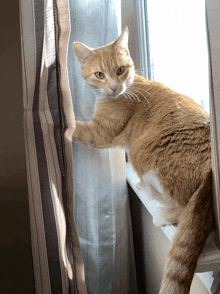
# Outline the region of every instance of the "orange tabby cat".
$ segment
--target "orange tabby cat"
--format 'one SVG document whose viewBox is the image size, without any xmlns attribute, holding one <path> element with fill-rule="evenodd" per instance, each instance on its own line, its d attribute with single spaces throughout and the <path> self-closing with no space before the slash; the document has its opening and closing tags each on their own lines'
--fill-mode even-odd
<svg viewBox="0 0 220 294">
<path fill-rule="evenodd" d="M 128 158 L 140 179 L 138 187 L 143 189 L 163 204 L 153 221 L 155 225 L 160 226 L 179 222 L 178 228 L 174 238 L 165 269 L 165 273 L 159 294 L 185 294 L 189 292 L 197 261 L 207 237 L 212 229 L 213 216 L 212 207 L 212 186 L 210 140 L 209 115 L 193 100 L 172 90 L 158 82 L 148 80 L 136 73 L 128 48 L 128 31 L 126 27 L 120 37 L 114 42 L 106 46 L 95 49 L 90 48 L 78 42 L 74 43 L 75 52 L 81 65 L 83 77 L 93 89 L 97 99 L 93 119 L 89 122 L 76 122 L 76 128 L 73 136 L 73 140 L 99 148 L 108 148 L 120 146 L 128 150 Z"/>
</svg>

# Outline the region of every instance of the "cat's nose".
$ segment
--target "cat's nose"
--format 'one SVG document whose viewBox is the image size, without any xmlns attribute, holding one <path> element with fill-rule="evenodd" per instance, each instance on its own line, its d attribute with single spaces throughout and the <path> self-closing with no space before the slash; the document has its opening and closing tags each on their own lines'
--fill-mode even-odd
<svg viewBox="0 0 220 294">
<path fill-rule="evenodd" d="M 112 88 L 111 86 L 111 89 L 114 93 L 117 89 L 117 86 L 113 86 Z"/>
</svg>

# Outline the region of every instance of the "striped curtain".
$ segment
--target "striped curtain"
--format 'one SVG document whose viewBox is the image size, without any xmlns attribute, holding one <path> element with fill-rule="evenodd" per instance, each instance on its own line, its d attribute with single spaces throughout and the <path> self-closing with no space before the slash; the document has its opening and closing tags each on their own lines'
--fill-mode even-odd
<svg viewBox="0 0 220 294">
<path fill-rule="evenodd" d="M 41 293 L 47 294 L 52 293 L 87 293 L 84 276 L 84 269 L 79 241 L 73 215 L 73 182 L 72 145 L 71 138 L 75 125 L 73 110 L 68 81 L 66 62 L 70 27 L 68 0 L 20 0 L 20 15 L 22 58 L 23 66 L 24 126 L 29 197 L 32 247 L 36 294 Z"/>
</svg>

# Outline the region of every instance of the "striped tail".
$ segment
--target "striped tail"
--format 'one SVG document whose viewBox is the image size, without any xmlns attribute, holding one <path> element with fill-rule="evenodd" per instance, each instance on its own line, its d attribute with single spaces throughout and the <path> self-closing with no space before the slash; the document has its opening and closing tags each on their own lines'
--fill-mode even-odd
<svg viewBox="0 0 220 294">
<path fill-rule="evenodd" d="M 201 252 L 205 242 L 213 227 L 213 215 L 212 192 L 212 174 L 210 170 L 200 186 L 193 195 L 187 205 L 181 218 L 168 255 L 168 259 L 165 268 L 165 274 L 161 286 L 159 294 L 187 294 L 189 293 L 198 258 Z"/>
</svg>

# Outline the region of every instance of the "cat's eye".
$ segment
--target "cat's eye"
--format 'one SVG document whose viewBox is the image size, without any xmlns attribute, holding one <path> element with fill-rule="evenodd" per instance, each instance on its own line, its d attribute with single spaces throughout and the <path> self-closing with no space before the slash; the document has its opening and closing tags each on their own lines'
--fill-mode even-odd
<svg viewBox="0 0 220 294">
<path fill-rule="evenodd" d="M 123 72 L 124 74 L 125 68 L 124 66 L 123 66 L 119 68 L 116 72 L 117 75 L 121 75 Z"/>
<path fill-rule="evenodd" d="M 100 79 L 104 79 L 105 77 L 104 73 L 100 72 L 96 72 L 95 74 L 96 78 Z"/>
</svg>

